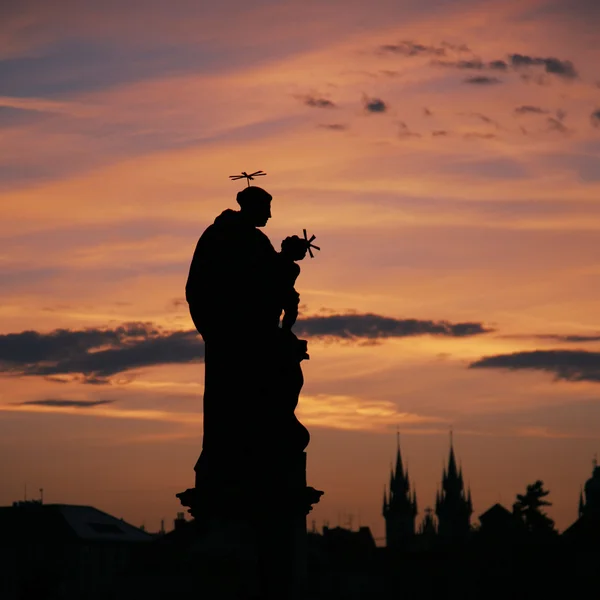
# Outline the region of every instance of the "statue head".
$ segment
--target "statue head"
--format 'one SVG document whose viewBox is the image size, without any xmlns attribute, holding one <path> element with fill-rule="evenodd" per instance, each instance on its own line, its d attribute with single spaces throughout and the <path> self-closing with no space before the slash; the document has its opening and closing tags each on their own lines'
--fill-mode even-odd
<svg viewBox="0 0 600 600">
<path fill-rule="evenodd" d="M 292 235 L 284 239 L 281 244 L 281 253 L 291 260 L 296 261 L 302 260 L 305 258 L 307 251 L 307 244 L 305 240 L 296 235 Z"/>
<path fill-rule="evenodd" d="M 236 199 L 241 209 L 241 213 L 256 227 L 261 227 L 265 226 L 269 218 L 271 218 L 271 204 L 272 196 L 263 189 L 257 186 L 249 186 L 238 192 Z"/>
</svg>

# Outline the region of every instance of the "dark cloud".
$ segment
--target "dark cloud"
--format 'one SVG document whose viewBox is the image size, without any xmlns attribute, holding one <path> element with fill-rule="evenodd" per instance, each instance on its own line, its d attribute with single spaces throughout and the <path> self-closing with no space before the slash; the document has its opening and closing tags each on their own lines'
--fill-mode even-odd
<svg viewBox="0 0 600 600">
<path fill-rule="evenodd" d="M 533 334 L 529 335 L 525 334 L 519 334 L 517 335 L 509 335 L 497 336 L 499 337 L 511 339 L 531 339 L 548 340 L 569 343 L 592 342 L 596 342 L 600 341 L 600 334 L 587 335 L 571 334 Z"/>
<path fill-rule="evenodd" d="M 312 107 L 319 108 L 335 108 L 336 104 L 330 100 L 322 97 L 317 97 L 312 95 L 302 96 L 302 100 L 305 105 Z"/>
<path fill-rule="evenodd" d="M 107 385 L 112 377 L 133 369 L 169 364 L 182 364 L 202 361 L 204 357 L 204 343 L 196 331 L 163 331 L 149 323 L 126 323 L 116 328 L 91 328 L 80 330 L 59 329 L 46 333 L 31 331 L 0 335 L 0 373 L 9 376 L 40 376 L 55 382 L 63 382 L 74 379 L 86 384 Z M 429 334 L 453 337 L 464 337 L 493 331 L 478 323 L 453 323 L 390 318 L 372 314 L 333 314 L 297 320 L 295 331 L 300 335 L 345 339 L 368 340 Z"/>
<path fill-rule="evenodd" d="M 365 110 L 370 113 L 382 113 L 386 111 L 388 107 L 384 101 L 378 98 L 364 98 L 363 102 Z"/>
<path fill-rule="evenodd" d="M 580 350 L 536 350 L 527 352 L 522 352 L 484 357 L 470 364 L 468 368 L 489 368 L 513 370 L 535 370 L 554 373 L 556 380 L 577 381 L 589 381 L 596 382 L 600 381 L 600 352 L 591 352 Z"/>
<path fill-rule="evenodd" d="M 60 329 L 47 333 L 32 331 L 0 335 L 0 371 L 12 376 L 26 376 L 30 375 L 51 377 L 70 375 L 87 384 L 108 384 L 109 377 L 133 369 L 160 364 L 183 363 L 203 360 L 204 346 L 196 331 L 163 332 L 149 323 L 127 323 L 113 329 L 105 328 L 90 328 L 79 331 Z"/>
<path fill-rule="evenodd" d="M 404 56 L 432 56 L 430 55 L 442 56 L 446 54 L 446 48 L 439 46 L 439 47 L 417 43 L 412 41 L 403 41 L 396 44 L 392 44 L 382 45 L 379 49 L 383 52 L 396 54 Z"/>
<path fill-rule="evenodd" d="M 425 107 L 424 106 L 423 111 L 424 116 L 433 116 L 433 113 L 429 108 Z"/>
<path fill-rule="evenodd" d="M 448 131 L 444 130 L 434 130 L 436 131 L 432 131 L 432 136 L 435 137 L 444 137 L 450 135 Z"/>
<path fill-rule="evenodd" d="M 551 57 L 546 58 L 540 57 L 535 57 L 519 54 L 512 54 L 508 56 L 508 61 L 500 59 L 489 61 L 484 61 L 476 57 L 456 60 L 434 59 L 430 63 L 437 66 L 454 68 L 462 70 L 479 70 L 506 71 L 511 67 L 516 70 L 520 70 L 524 68 L 540 66 L 544 68 L 545 73 L 568 79 L 572 79 L 578 76 L 577 72 L 572 62 Z M 541 83 L 544 81 L 539 79 L 535 81 Z M 523 76 L 529 80 L 528 74 Z"/>
<path fill-rule="evenodd" d="M 65 407 L 88 408 L 100 405 L 107 404 L 114 402 L 113 400 L 78 400 L 56 399 L 44 399 L 40 400 L 35 400 L 22 402 L 18 405 L 31 405 L 57 407 Z"/>
<path fill-rule="evenodd" d="M 464 83 L 472 84 L 477 85 L 487 85 L 496 84 L 501 82 L 501 80 L 495 77 L 483 76 L 472 76 L 463 80 Z"/>
<path fill-rule="evenodd" d="M 553 57 L 546 58 L 538 57 L 532 57 L 527 55 L 517 54 L 513 54 L 509 56 L 510 63 L 513 67 L 518 68 L 533 66 L 543 66 L 546 72 L 550 74 L 554 74 L 564 78 L 572 79 L 578 76 L 577 72 L 572 62 L 567 60 L 564 61 Z"/>
<path fill-rule="evenodd" d="M 497 70 L 506 71 L 508 68 L 508 64 L 506 61 L 502 60 L 493 60 L 488 63 L 488 68 L 492 69 L 493 70 Z"/>
<path fill-rule="evenodd" d="M 466 139 L 494 139 L 498 137 L 496 134 L 491 133 L 471 132 L 467 132 L 462 136 Z"/>
<path fill-rule="evenodd" d="M 481 70 L 486 68 L 487 64 L 481 61 L 480 59 L 474 58 L 475 59 L 453 61 L 433 60 L 431 64 L 438 66 L 458 68 L 458 69 L 475 70 Z"/>
<path fill-rule="evenodd" d="M 600 128 L 600 108 L 599 108 L 595 110 L 594 110 L 590 116 L 590 119 L 593 127 Z"/>
<path fill-rule="evenodd" d="M 294 328 L 295 332 L 300 336 L 336 338 L 345 340 L 393 338 L 423 335 L 433 335 L 447 337 L 465 337 L 487 333 L 494 330 L 485 328 L 482 323 L 450 323 L 446 321 L 439 321 L 408 319 L 398 319 L 367 313 L 365 314 L 338 314 L 310 317 L 298 320 Z"/>
<path fill-rule="evenodd" d="M 523 105 L 514 109 L 515 113 L 520 115 L 525 114 L 547 114 L 549 111 L 537 106 L 527 105 Z"/>
<path fill-rule="evenodd" d="M 343 131 L 348 129 L 347 125 L 339 123 L 332 123 L 330 124 L 319 124 L 318 127 L 328 129 L 334 131 Z"/>
<path fill-rule="evenodd" d="M 471 49 L 465 44 L 455 44 L 444 41 L 441 42 L 441 47 L 451 50 L 458 53 L 470 53 Z"/>
<path fill-rule="evenodd" d="M 454 68 L 464 70 L 482 70 L 486 69 L 498 71 L 506 71 L 508 68 L 508 63 L 503 60 L 495 60 L 486 62 L 474 57 L 475 58 L 456 60 L 443 60 L 435 59 L 431 61 L 431 65 Z"/>
<path fill-rule="evenodd" d="M 547 127 L 548 131 L 557 132 L 565 135 L 570 133 L 571 130 L 560 120 L 556 118 L 552 117 L 547 117 Z"/>
</svg>

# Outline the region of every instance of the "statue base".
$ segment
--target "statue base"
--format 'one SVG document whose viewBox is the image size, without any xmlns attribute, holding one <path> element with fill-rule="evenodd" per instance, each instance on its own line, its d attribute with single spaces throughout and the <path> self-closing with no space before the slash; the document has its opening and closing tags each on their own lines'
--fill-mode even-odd
<svg viewBox="0 0 600 600">
<path fill-rule="evenodd" d="M 260 598 L 283 600 L 303 598 L 307 576 L 307 538 L 306 517 L 324 493 L 306 485 L 306 452 L 285 459 L 271 457 L 254 465 L 245 464 L 246 469 L 237 470 L 238 478 L 232 478 L 233 472 L 214 471 L 208 457 L 200 458 L 196 466 L 196 486 L 176 495 L 194 519 L 193 523 L 198 541 L 197 551 L 214 556 L 236 555 L 241 569 L 247 572 L 250 580 L 254 577 Z"/>
</svg>

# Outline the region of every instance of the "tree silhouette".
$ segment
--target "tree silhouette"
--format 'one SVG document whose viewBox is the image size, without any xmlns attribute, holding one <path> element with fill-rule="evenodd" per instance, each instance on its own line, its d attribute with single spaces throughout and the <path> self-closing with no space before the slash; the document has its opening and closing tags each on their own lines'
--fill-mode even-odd
<svg viewBox="0 0 600 600">
<path fill-rule="evenodd" d="M 517 494 L 517 500 L 513 506 L 513 513 L 521 519 L 524 524 L 527 531 L 534 535 L 546 535 L 552 533 L 556 533 L 554 526 L 554 521 L 543 512 L 542 507 L 552 505 L 552 503 L 542 499 L 549 495 L 549 491 L 544 490 L 542 481 L 538 480 L 533 484 L 527 486 L 526 494 Z"/>
</svg>

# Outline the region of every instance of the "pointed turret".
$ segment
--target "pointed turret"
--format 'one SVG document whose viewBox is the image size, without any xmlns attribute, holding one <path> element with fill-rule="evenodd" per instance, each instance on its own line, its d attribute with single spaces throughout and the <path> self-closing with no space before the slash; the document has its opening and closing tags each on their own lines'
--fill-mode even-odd
<svg viewBox="0 0 600 600">
<path fill-rule="evenodd" d="M 397 477 L 404 479 L 405 474 L 404 473 L 403 464 L 400 449 L 400 436 L 398 431 L 397 436 L 397 446 L 396 463 L 396 467 L 395 471 Z"/>
<path fill-rule="evenodd" d="M 441 490 L 437 493 L 435 511 L 438 517 L 438 530 L 440 535 L 449 538 L 465 537 L 470 531 L 470 517 L 473 511 L 470 488 L 466 494 L 462 470 L 462 465 L 458 470 L 453 444 L 452 431 L 450 437 L 450 444 L 447 468 L 443 470 Z"/>
<path fill-rule="evenodd" d="M 407 542 L 411 540 L 415 532 L 415 518 L 417 511 L 414 491 L 411 497 L 408 475 L 408 469 L 405 470 L 400 447 L 400 437 L 398 432 L 395 471 L 391 470 L 390 477 L 389 498 L 384 498 L 384 515 L 386 522 L 386 538 L 388 547 L 405 547 Z"/>
</svg>

